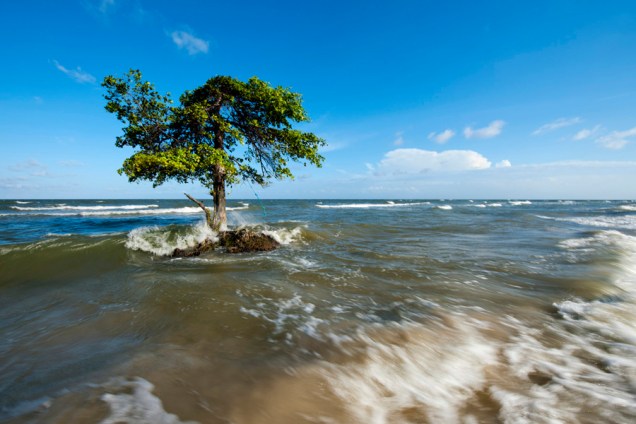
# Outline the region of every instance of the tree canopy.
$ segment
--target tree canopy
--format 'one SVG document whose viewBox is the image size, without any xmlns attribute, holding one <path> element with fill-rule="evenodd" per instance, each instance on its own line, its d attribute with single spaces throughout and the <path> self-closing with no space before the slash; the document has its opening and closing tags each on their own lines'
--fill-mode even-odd
<svg viewBox="0 0 636 424">
<path fill-rule="evenodd" d="M 225 199 L 225 187 L 242 181 L 265 185 L 271 179 L 294 178 L 287 162 L 295 161 L 320 167 L 324 158 L 317 151 L 326 142 L 314 134 L 293 128 L 293 124 L 310 120 L 302 105 L 301 95 L 282 87 L 274 87 L 254 76 L 246 82 L 227 76 L 215 76 L 198 88 L 184 92 L 180 97 L 178 104 L 174 104 L 169 94 L 160 94 L 151 83 L 144 81 L 140 70 L 130 70 L 122 79 L 107 75 L 102 84 L 106 91 L 106 110 L 114 114 L 124 123 L 123 134 L 116 138 L 116 147 L 133 147 L 136 151 L 125 160 L 119 173 L 127 175 L 130 182 L 145 180 L 152 181 L 155 187 L 169 180 L 184 183 L 198 181 L 209 190 L 214 200 L 214 217 L 212 222 L 206 210 L 209 224 L 216 229 L 226 224 Z"/>
</svg>

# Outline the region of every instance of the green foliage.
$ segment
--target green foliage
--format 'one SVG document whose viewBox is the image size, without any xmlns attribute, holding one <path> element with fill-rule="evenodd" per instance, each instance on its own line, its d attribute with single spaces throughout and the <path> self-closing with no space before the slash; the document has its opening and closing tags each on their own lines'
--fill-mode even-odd
<svg viewBox="0 0 636 424">
<path fill-rule="evenodd" d="M 125 161 L 118 173 L 127 175 L 130 181 L 149 180 L 156 186 L 170 180 L 181 182 L 199 181 L 214 194 L 213 183 L 216 177 L 230 184 L 247 180 L 264 186 L 271 178 L 294 178 L 287 162 L 296 161 L 320 167 L 324 158 L 317 152 L 326 142 L 312 133 L 300 131 L 291 127 L 295 123 L 309 121 L 299 94 L 282 87 L 273 87 L 255 77 L 245 82 L 226 76 L 213 77 L 203 85 L 182 95 L 178 104 L 174 105 L 169 95 L 160 95 L 151 83 L 143 81 L 139 70 L 131 70 L 122 78 L 107 76 L 101 85 L 106 88 L 106 110 L 114 114 L 124 123 L 123 134 L 115 139 L 118 147 L 130 146 L 137 151 Z"/>
</svg>

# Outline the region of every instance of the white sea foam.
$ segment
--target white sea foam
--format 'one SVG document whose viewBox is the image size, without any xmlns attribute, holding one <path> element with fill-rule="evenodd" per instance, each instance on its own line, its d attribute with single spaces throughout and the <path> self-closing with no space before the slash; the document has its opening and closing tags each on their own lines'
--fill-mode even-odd
<svg viewBox="0 0 636 424">
<path fill-rule="evenodd" d="M 319 208 L 328 209 L 353 209 L 360 208 L 362 209 L 377 208 L 406 207 L 429 204 L 429 202 L 420 202 L 400 203 L 396 203 L 392 201 L 388 201 L 385 203 L 354 203 L 346 204 L 326 205 L 318 202 L 315 206 Z"/>
<path fill-rule="evenodd" d="M 37 211 L 29 215 L 46 216 L 69 217 L 75 216 L 82 217 L 98 217 L 121 216 L 166 215 L 183 215 L 202 214 L 202 210 L 197 207 L 184 207 L 180 208 L 143 209 L 131 210 L 110 210 L 92 211 L 76 212 L 72 213 L 60 211 Z M 4 216 L 20 216 L 20 213 L 12 213 L 10 214 L 4 214 Z"/>
<path fill-rule="evenodd" d="M 120 424 L 124 423 L 147 424 L 197 424 L 191 421 L 186 422 L 179 419 L 179 417 L 164 410 L 162 402 L 160 398 L 153 394 L 154 386 L 149 382 L 142 378 L 138 377 L 131 380 L 123 379 L 116 380 L 111 383 L 113 393 L 107 393 L 101 396 L 101 400 L 107 403 L 110 408 L 110 415 L 99 423 L 104 424 Z"/>
<path fill-rule="evenodd" d="M 457 314 L 443 322 L 454 322 L 451 326 L 428 324 L 424 327 L 414 323 L 398 324 L 386 330 L 395 333 L 394 340 L 389 336 L 368 331 L 356 338 L 365 342 L 365 358 L 342 364 L 325 364 L 328 378 L 334 391 L 349 409 L 356 422 L 382 423 L 399 422 L 400 411 L 415 411 L 416 416 L 425 414 L 429 422 L 470 422 L 474 417 L 464 416 L 468 401 L 478 392 L 485 393 L 497 404 L 501 422 L 515 424 L 581 422 L 584 416 L 592 422 L 630 422 L 636 415 L 636 261 L 636 238 L 616 231 L 600 231 L 591 237 L 563 241 L 559 246 L 571 250 L 607 249 L 617 256 L 613 281 L 620 290 L 618 295 L 608 299 L 589 300 L 574 298 L 553 303 L 560 317 L 539 323 L 525 321 L 509 316 L 502 319 L 503 328 L 498 330 L 497 341 L 479 330 L 489 323 L 471 319 L 466 315 L 461 321 Z"/>
<path fill-rule="evenodd" d="M 287 245 L 298 240 L 302 234 L 303 227 L 298 226 L 290 230 L 286 228 L 272 229 L 263 230 L 262 233 L 271 237 L 275 240 L 282 245 Z"/>
<path fill-rule="evenodd" d="M 181 228 L 172 226 L 166 227 L 150 226 L 152 227 L 141 227 L 133 230 L 129 233 L 125 246 L 132 250 L 140 250 L 162 256 L 171 254 L 176 248 L 183 249 L 194 246 L 208 238 L 216 239 L 216 235 L 204 221 L 196 225 Z"/>
<path fill-rule="evenodd" d="M 594 305 L 570 301 L 555 304 L 569 325 L 553 325 L 546 328 L 531 328 L 510 317 L 508 322 L 518 333 L 503 350 L 509 381 L 500 381 L 489 388 L 490 395 L 501 405 L 500 418 L 506 423 L 535 423 L 580 422 L 580 405 L 584 405 L 597 416 L 598 422 L 625 422 L 626 417 L 636 414 L 636 399 L 632 393 L 636 378 L 636 350 L 634 345 L 611 330 L 616 325 L 612 322 L 616 317 L 616 311 L 605 310 L 608 315 L 598 320 L 602 316 Z M 634 313 L 626 310 L 631 316 L 631 324 L 633 330 Z M 630 304 L 626 309 L 633 310 L 634 305 Z"/>
<path fill-rule="evenodd" d="M 253 308 L 240 307 L 241 312 L 250 316 L 264 320 L 274 325 L 273 334 L 277 336 L 283 335 L 286 343 L 291 343 L 294 338 L 294 333 L 298 330 L 305 334 L 315 338 L 321 338 L 317 328 L 325 321 L 313 315 L 316 306 L 312 303 L 304 301 L 300 295 L 296 294 L 293 297 L 276 301 L 269 299 L 264 299 L 256 304 Z"/>
<path fill-rule="evenodd" d="M 531 205 L 532 203 L 533 202 L 529 201 L 525 200 L 527 201 L 509 201 L 508 203 L 511 205 L 516 206 L 527 205 Z"/>
<path fill-rule="evenodd" d="M 29 204 L 32 202 L 28 201 L 15 201 L 15 203 L 20 204 Z"/>
<path fill-rule="evenodd" d="M 54 216 L 79 216 L 86 217 L 138 215 L 178 215 L 183 214 L 187 215 L 203 213 L 200 207 L 160 208 L 157 205 L 133 205 L 111 206 L 66 206 L 45 207 L 23 207 L 11 206 L 12 209 L 24 212 L 32 212 L 37 215 Z M 249 204 L 244 203 L 240 206 L 232 207 L 226 207 L 227 211 L 239 211 L 249 209 Z M 20 215 L 18 214 L 5 214 L 8 215 Z"/>
<path fill-rule="evenodd" d="M 636 215 L 620 216 L 610 216 L 602 215 L 604 216 L 588 217 L 556 218 L 554 220 L 570 222 L 582 225 L 605 228 L 613 228 L 628 229 L 632 230 L 636 229 Z"/>
<path fill-rule="evenodd" d="M 636 205 L 620 205 L 618 208 L 619 210 L 628 211 L 636 211 Z"/>
<path fill-rule="evenodd" d="M 636 416 L 636 398 L 632 389 L 636 386 L 636 265 L 636 238 L 616 231 L 601 231 L 592 237 L 566 240 L 559 246 L 577 252 L 611 248 L 618 257 L 613 281 L 620 290 L 620 294 L 609 299 L 588 300 L 576 298 L 553 303 L 562 320 L 542 327 L 530 327 L 509 316 L 506 323 L 517 333 L 503 351 L 510 373 L 523 382 L 516 385 L 501 382 L 489 388 L 491 394 L 501 405 L 500 416 L 504 422 L 525 423 L 580 422 L 580 404 L 596 414 L 599 422 L 626 422 L 627 418 Z M 531 375 L 538 376 L 542 381 L 532 381 Z"/>
<path fill-rule="evenodd" d="M 500 203 L 481 203 L 479 204 L 474 204 L 468 205 L 468 206 L 480 208 L 495 207 L 500 207 L 504 206 Z"/>
<path fill-rule="evenodd" d="M 58 210 L 63 211 L 67 210 L 80 211 L 96 211 L 119 210 L 136 210 L 143 209 L 158 208 L 158 205 L 154 204 L 147 205 L 134 205 L 90 206 L 72 206 L 64 205 L 40 207 L 27 207 L 11 206 L 12 209 L 22 211 L 53 211 Z"/>
<path fill-rule="evenodd" d="M 434 209 L 443 210 L 451 210 L 453 209 L 451 205 L 438 205 L 433 207 Z"/>
<path fill-rule="evenodd" d="M 379 332 L 372 329 L 364 330 L 354 337 L 352 345 L 362 344 L 362 348 L 354 348 L 364 356 L 354 361 L 341 364 L 324 363 L 324 370 L 320 372 L 325 375 L 334 393 L 341 399 L 355 422 L 377 424 L 401 422 L 402 411 L 410 411 L 427 418 L 426 422 L 459 423 L 467 400 L 483 387 L 487 380 L 486 371 L 488 367 L 495 364 L 497 359 L 496 344 L 482 336 L 475 327 L 462 322 L 463 318 L 450 319 L 451 325 L 427 326 L 411 323 L 395 324 Z"/>
<path fill-rule="evenodd" d="M 82 212 L 76 215 L 83 216 L 110 216 L 133 215 L 162 215 L 185 214 L 192 214 L 203 213 L 200 207 L 183 207 L 181 208 L 168 208 L 152 209 L 130 210 L 104 211 L 100 211 Z"/>
<path fill-rule="evenodd" d="M 249 209 L 250 205 L 248 203 L 242 202 L 241 201 L 241 206 L 231 207 L 226 207 L 226 210 L 229 211 L 236 211 Z"/>
</svg>

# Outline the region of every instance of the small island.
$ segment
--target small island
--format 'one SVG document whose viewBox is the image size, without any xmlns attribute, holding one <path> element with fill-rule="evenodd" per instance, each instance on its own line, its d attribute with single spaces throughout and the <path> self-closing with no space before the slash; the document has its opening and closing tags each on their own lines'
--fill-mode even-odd
<svg viewBox="0 0 636 424">
<path fill-rule="evenodd" d="M 106 91 L 106 109 L 124 123 L 123 134 L 116 139 L 116 147 L 132 147 L 136 152 L 125 160 L 118 172 L 127 176 L 130 182 L 152 181 L 154 188 L 171 179 L 180 183 L 198 182 L 208 189 L 213 199 L 214 208 L 211 212 L 203 203 L 186 194 L 188 198 L 202 208 L 208 225 L 218 236 L 218 241 L 208 239 L 188 249 L 176 249 L 171 256 L 197 256 L 218 246 L 223 246 L 230 253 L 274 250 L 279 245 L 272 237 L 245 229 L 233 230 L 227 229 L 226 187 L 244 181 L 264 186 L 272 179 L 294 178 L 287 161 L 295 161 L 320 167 L 324 159 L 317 150 L 327 142 L 314 134 L 293 128 L 293 123 L 308 122 L 309 118 L 302 105 L 301 95 L 283 87 L 273 87 L 255 76 L 244 82 L 228 76 L 215 76 L 198 88 L 184 92 L 175 105 L 169 94 L 160 94 L 150 82 L 144 81 L 140 70 L 131 70 L 121 78 L 107 75 L 102 84 Z"/>
</svg>

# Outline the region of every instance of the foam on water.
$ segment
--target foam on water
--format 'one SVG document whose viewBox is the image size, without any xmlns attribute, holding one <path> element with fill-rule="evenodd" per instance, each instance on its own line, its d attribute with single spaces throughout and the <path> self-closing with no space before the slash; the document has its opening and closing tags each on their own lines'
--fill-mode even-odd
<svg viewBox="0 0 636 424">
<path fill-rule="evenodd" d="M 226 210 L 229 211 L 234 211 L 245 210 L 249 209 L 250 205 L 248 203 L 242 202 L 241 201 L 241 206 L 231 207 L 226 207 Z"/>
<path fill-rule="evenodd" d="M 490 388 L 490 392 L 501 405 L 500 417 L 506 422 L 523 423 L 579 422 L 582 406 L 598 414 L 597 420 L 604 422 L 626 422 L 636 416 L 636 321 L 636 238 L 616 231 L 602 231 L 591 237 L 563 241 L 560 246 L 575 253 L 611 248 L 619 257 L 613 281 L 622 294 L 605 299 L 588 300 L 577 298 L 563 300 L 553 303 L 561 319 L 541 328 L 532 328 L 509 316 L 506 323 L 517 333 L 504 350 L 507 365 L 511 373 L 528 386 L 525 390 L 523 384 L 515 388 L 501 383 Z"/>
<path fill-rule="evenodd" d="M 429 204 L 429 202 L 420 202 L 400 203 L 396 203 L 392 201 L 388 201 L 385 203 L 353 203 L 347 204 L 327 205 L 320 203 L 314 205 L 319 208 L 326 209 L 351 209 L 360 208 L 362 209 L 377 208 L 406 207 L 413 206 Z"/>
<path fill-rule="evenodd" d="M 459 423 L 465 403 L 482 389 L 487 380 L 487 369 L 496 363 L 497 345 L 480 334 L 473 325 L 466 325 L 461 315 L 437 326 L 425 326 L 413 323 L 397 324 L 380 331 L 372 328 L 360 331 L 351 341 L 352 346 L 362 343 L 362 348 L 349 347 L 363 356 L 352 362 L 345 361 L 341 364 L 325 363 L 323 371 L 332 390 L 343 402 L 353 418 L 352 422 L 379 424 L 398 422 L 415 422 L 408 419 L 408 415 L 427 418 L 428 422 Z"/>
<path fill-rule="evenodd" d="M 25 207 L 11 206 L 10 208 L 15 210 L 24 211 L 42 211 L 65 210 L 92 211 L 115 210 L 133 210 L 154 208 L 158 208 L 159 206 L 155 204 L 151 204 L 147 205 L 135 205 L 103 206 L 71 206 L 63 205 L 43 207 Z"/>
<path fill-rule="evenodd" d="M 472 204 L 468 205 L 468 206 L 480 208 L 495 207 L 500 207 L 504 206 L 500 203 L 481 203 L 479 204 Z"/>
<path fill-rule="evenodd" d="M 309 336 L 316 338 L 321 338 L 317 328 L 321 324 L 325 321 L 313 315 L 315 308 L 315 304 L 305 301 L 300 295 L 296 294 L 290 298 L 275 300 L 268 298 L 262 298 L 253 308 L 241 307 L 240 311 L 244 314 L 266 321 L 274 325 L 273 336 L 283 336 L 286 343 L 292 343 L 295 331 L 300 331 Z M 238 294 L 242 297 L 242 292 Z"/>
<path fill-rule="evenodd" d="M 170 255 L 176 248 L 183 249 L 194 246 L 208 238 L 216 239 L 216 234 L 203 221 L 195 225 L 182 227 L 175 226 L 161 227 L 156 226 L 142 227 L 133 230 L 128 234 L 128 238 L 126 242 L 126 247 L 132 250 L 138 250 L 147 252 L 161 256 Z"/>
<path fill-rule="evenodd" d="M 529 201 L 525 200 L 527 201 L 509 201 L 508 203 L 511 205 L 516 206 L 527 205 L 531 205 L 532 203 L 533 202 Z"/>
<path fill-rule="evenodd" d="M 620 205 L 618 208 L 619 210 L 626 211 L 636 211 L 636 205 Z"/>
<path fill-rule="evenodd" d="M 111 393 L 102 394 L 101 400 L 107 403 L 110 408 L 110 415 L 99 423 L 102 424 L 121 424 L 125 423 L 136 424 L 196 424 L 196 422 L 188 421 L 181 421 L 178 416 L 169 413 L 164 410 L 161 399 L 152 393 L 154 388 L 153 384 L 142 378 L 138 377 L 131 380 L 121 378 L 115 380 L 109 384 Z"/>
<path fill-rule="evenodd" d="M 275 240 L 282 245 L 287 245 L 298 240 L 302 234 L 303 227 L 299 226 L 292 229 L 283 228 L 275 229 L 271 229 L 261 230 L 262 233 L 271 237 Z"/>
<path fill-rule="evenodd" d="M 606 299 L 590 300 L 575 298 L 561 300 L 553 303 L 559 317 L 538 322 L 508 316 L 496 321 L 481 321 L 479 317 L 455 312 L 441 321 L 422 324 L 406 322 L 364 329 L 352 338 L 344 338 L 343 350 L 356 359 L 351 361 L 322 363 L 319 373 L 326 376 L 332 390 L 349 410 L 353 422 L 382 424 L 396 422 L 413 422 L 425 417 L 431 422 L 457 423 L 481 421 L 470 413 L 480 396 L 486 396 L 494 404 L 501 422 L 515 424 L 581 422 L 585 417 L 593 422 L 629 423 L 636 418 L 636 269 L 636 238 L 616 231 L 601 231 L 590 237 L 563 241 L 559 246 L 575 254 L 601 250 L 618 255 L 613 281 L 622 294 Z M 496 338 L 490 336 L 495 328 Z"/>
<path fill-rule="evenodd" d="M 556 221 L 569 222 L 575 223 L 581 225 L 604 228 L 616 228 L 634 230 L 636 229 L 636 215 L 614 216 L 601 215 L 601 216 L 578 217 L 562 218 L 555 218 L 540 216 L 540 218 L 556 220 Z"/>
<path fill-rule="evenodd" d="M 202 213 L 201 208 L 197 207 L 163 208 L 159 208 L 158 205 L 125 205 L 123 206 L 66 206 L 44 207 L 23 207 L 11 206 L 12 209 L 24 212 L 31 212 L 31 215 L 56 216 L 104 217 L 113 216 L 138 215 L 163 215 L 198 214 Z M 240 206 L 234 207 L 226 207 L 227 211 L 239 211 L 249 209 L 249 204 L 244 203 Z M 19 216 L 19 213 L 3 214 L 3 216 Z"/>
<path fill-rule="evenodd" d="M 436 205 L 438 206 L 434 206 L 433 209 L 444 210 L 451 210 L 453 209 L 451 205 Z"/>
</svg>

